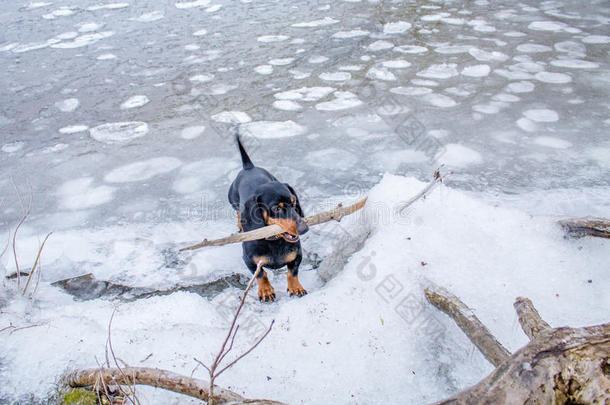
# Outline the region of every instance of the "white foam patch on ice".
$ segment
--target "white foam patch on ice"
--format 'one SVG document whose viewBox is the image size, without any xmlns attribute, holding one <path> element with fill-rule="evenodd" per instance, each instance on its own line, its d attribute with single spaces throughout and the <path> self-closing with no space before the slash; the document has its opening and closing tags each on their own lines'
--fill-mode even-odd
<svg viewBox="0 0 610 405">
<path fill-rule="evenodd" d="M 423 79 L 416 79 L 411 79 L 411 83 L 418 86 L 429 87 L 435 87 L 439 86 L 439 82 L 431 80 Z"/>
<path fill-rule="evenodd" d="M 103 61 L 106 60 L 112 60 L 117 58 L 117 56 L 111 53 L 105 53 L 100 55 L 95 59 Z"/>
<path fill-rule="evenodd" d="M 160 20 L 164 18 L 165 17 L 163 12 L 161 11 L 156 10 L 151 12 L 141 14 L 140 16 L 133 18 L 129 19 L 137 22 L 152 22 Z"/>
<path fill-rule="evenodd" d="M 534 122 L 527 118 L 521 118 L 516 121 L 516 125 L 521 129 L 527 132 L 534 132 L 538 130 L 537 126 Z"/>
<path fill-rule="evenodd" d="M 555 122 L 559 120 L 559 115 L 555 111 L 547 109 L 533 109 L 529 110 L 523 111 L 523 115 L 527 118 L 535 122 Z"/>
<path fill-rule="evenodd" d="M 579 59 L 557 59 L 559 60 L 554 60 L 549 63 L 553 66 L 566 68 L 573 69 L 589 69 L 598 68 L 599 64 L 595 62 L 588 61 Z"/>
<path fill-rule="evenodd" d="M 49 45 L 53 48 L 64 49 L 71 49 L 78 48 L 90 45 L 95 43 L 103 39 L 113 36 L 116 33 L 113 31 L 104 31 L 104 32 L 85 34 L 77 37 L 73 40 L 69 41 L 65 41 Z"/>
<path fill-rule="evenodd" d="M 283 66 L 291 64 L 294 60 L 294 58 L 289 57 L 287 58 L 277 58 L 269 60 L 268 64 L 275 66 Z"/>
<path fill-rule="evenodd" d="M 378 40 L 368 45 L 367 49 L 370 51 L 374 52 L 391 49 L 394 48 L 394 44 L 391 42 L 384 40 Z"/>
<path fill-rule="evenodd" d="M 273 73 L 273 66 L 269 65 L 259 65 L 254 68 L 254 71 L 259 74 L 264 75 L 268 75 Z"/>
<path fill-rule="evenodd" d="M 572 80 L 571 76 L 565 73 L 549 72 L 543 71 L 545 72 L 539 72 L 534 75 L 535 79 L 542 82 L 554 84 L 561 84 L 570 83 Z"/>
<path fill-rule="evenodd" d="M 62 7 L 60 8 L 42 16 L 42 18 L 49 20 L 52 20 L 58 17 L 64 17 L 73 15 L 76 12 L 70 7 Z"/>
<path fill-rule="evenodd" d="M 590 35 L 581 39 L 581 41 L 587 44 L 606 44 L 610 43 L 610 36 L 606 35 Z"/>
<path fill-rule="evenodd" d="M 358 29 L 354 30 L 346 31 L 341 31 L 337 32 L 332 35 L 332 38 L 341 39 L 347 39 L 367 36 L 371 33 L 369 31 Z"/>
<path fill-rule="evenodd" d="M 179 159 L 172 157 L 157 157 L 128 164 L 118 167 L 107 173 L 104 179 L 106 182 L 113 183 L 121 183 L 143 181 L 159 175 L 167 173 L 174 170 L 179 167 L 182 163 Z"/>
<path fill-rule="evenodd" d="M 71 98 L 55 103 L 55 105 L 60 111 L 65 112 L 73 112 L 79 107 L 80 103 L 78 99 L 74 98 Z"/>
<path fill-rule="evenodd" d="M 417 73 L 417 76 L 434 79 L 447 79 L 458 75 L 457 65 L 453 63 L 448 64 L 444 63 L 442 64 L 435 64 L 431 65 L 427 68 Z"/>
<path fill-rule="evenodd" d="M 393 50 L 401 53 L 410 54 L 420 54 L 428 52 L 428 48 L 422 46 L 414 45 L 404 45 L 393 48 Z"/>
<path fill-rule="evenodd" d="M 359 71 L 363 69 L 363 65 L 343 65 L 338 67 L 338 70 L 343 71 Z"/>
<path fill-rule="evenodd" d="M 69 126 L 63 127 L 59 129 L 59 132 L 63 134 L 72 134 L 80 132 L 87 131 L 90 127 L 86 125 L 71 125 Z"/>
<path fill-rule="evenodd" d="M 353 108 L 362 105 L 363 103 L 355 94 L 348 91 L 337 91 L 334 93 L 335 99 L 329 101 L 316 104 L 315 109 L 322 111 L 335 111 Z"/>
<path fill-rule="evenodd" d="M 394 81 L 396 80 L 396 76 L 390 71 L 386 68 L 372 67 L 367 71 L 366 76 L 368 78 L 376 80 L 390 81 Z"/>
<path fill-rule="evenodd" d="M 518 81 L 520 82 L 516 82 L 508 84 L 506 88 L 508 92 L 517 93 L 526 93 L 531 92 L 535 89 L 535 85 L 532 83 L 528 81 Z"/>
<path fill-rule="evenodd" d="M 219 4 L 215 4 L 205 9 L 206 12 L 209 13 L 213 13 L 221 9 L 223 6 Z"/>
<path fill-rule="evenodd" d="M 101 24 L 94 22 L 85 22 L 77 25 L 78 29 L 79 32 L 83 33 L 96 31 L 103 27 L 103 24 Z"/>
<path fill-rule="evenodd" d="M 575 56 L 584 57 L 586 54 L 586 46 L 580 43 L 572 41 L 563 41 L 554 44 L 554 48 L 559 52 L 567 53 L 567 54 Z"/>
<path fill-rule="evenodd" d="M 182 130 L 180 135 L 182 139 L 184 139 L 189 140 L 194 139 L 202 135 L 205 130 L 205 126 L 200 125 L 198 126 L 192 126 L 184 128 Z"/>
<path fill-rule="evenodd" d="M 351 74 L 348 72 L 324 72 L 319 75 L 320 79 L 324 80 L 325 81 L 345 81 L 351 79 Z"/>
<path fill-rule="evenodd" d="M 306 60 L 311 64 L 318 64 L 323 63 L 329 60 L 329 58 L 325 56 L 319 55 L 315 55 Z"/>
<path fill-rule="evenodd" d="M 417 96 L 429 94 L 433 92 L 433 90 L 429 88 L 423 87 L 407 87 L 399 86 L 401 87 L 397 87 L 390 89 L 390 92 L 396 94 L 410 96 Z"/>
<path fill-rule="evenodd" d="M 177 2 L 174 4 L 176 8 L 181 9 L 188 9 L 198 7 L 205 7 L 209 6 L 210 2 L 210 0 L 193 0 L 195 1 Z"/>
<path fill-rule="evenodd" d="M 196 36 L 204 36 L 209 32 L 205 29 L 200 29 L 196 31 L 191 35 Z"/>
<path fill-rule="evenodd" d="M 291 100 L 277 100 L 273 102 L 272 106 L 277 109 L 285 111 L 298 111 L 302 110 L 302 106 L 296 102 Z"/>
<path fill-rule="evenodd" d="M 247 113 L 240 111 L 224 111 L 219 113 L 218 113 L 211 116 L 211 119 L 217 122 L 237 124 L 238 123 L 247 123 L 253 121 Z"/>
<path fill-rule="evenodd" d="M 301 28 L 313 28 L 317 27 L 326 26 L 338 23 L 339 21 L 334 19 L 330 17 L 325 17 L 322 19 L 306 22 L 304 22 L 292 24 L 292 27 Z"/>
<path fill-rule="evenodd" d="M 389 60 L 382 62 L 382 65 L 387 68 L 397 69 L 401 69 L 410 67 L 411 63 L 403 59 L 396 59 L 392 60 Z"/>
<path fill-rule="evenodd" d="M 536 21 L 529 24 L 528 27 L 529 29 L 539 31 L 563 32 L 574 33 L 578 33 L 582 31 L 577 28 L 571 27 L 566 24 L 562 22 L 556 21 Z"/>
<path fill-rule="evenodd" d="M 266 35 L 262 36 L 259 36 L 257 39 L 258 42 L 267 43 L 278 42 L 282 42 L 287 40 L 291 37 L 284 35 Z"/>
<path fill-rule="evenodd" d="M 552 51 L 552 48 L 548 46 L 540 44 L 527 43 L 525 44 L 521 44 L 516 47 L 517 52 L 530 53 L 539 53 L 548 52 Z"/>
<path fill-rule="evenodd" d="M 110 201 L 114 198 L 114 194 L 115 188 L 110 186 L 102 185 L 97 187 L 93 186 L 94 179 L 91 177 L 82 177 L 64 182 L 58 189 L 57 194 L 60 200 L 60 207 L 64 209 L 73 210 L 77 210 L 86 209 L 104 204 Z"/>
<path fill-rule="evenodd" d="M 456 106 L 457 102 L 450 97 L 445 95 L 435 93 L 431 93 L 423 96 L 423 100 L 436 107 L 443 108 L 448 108 Z"/>
<path fill-rule="evenodd" d="M 149 103 L 150 102 L 149 98 L 145 95 L 135 95 L 129 98 L 120 105 L 120 108 L 124 110 L 126 109 L 130 109 L 140 107 L 145 105 Z"/>
<path fill-rule="evenodd" d="M 473 47 L 469 45 L 444 45 L 436 48 L 435 47 L 435 52 L 442 54 L 449 54 L 451 55 L 456 54 L 467 53 Z"/>
<path fill-rule="evenodd" d="M 190 77 L 189 78 L 190 82 L 201 83 L 205 83 L 210 81 L 214 79 L 214 75 L 210 74 L 198 74 Z"/>
<path fill-rule="evenodd" d="M 465 66 L 461 73 L 461 74 L 465 76 L 472 77 L 484 77 L 489 75 L 490 71 L 490 66 L 485 64 L 484 64 L 479 65 Z"/>
<path fill-rule="evenodd" d="M 473 165 L 477 165 L 483 163 L 482 155 L 478 152 L 461 144 L 451 143 L 444 146 L 444 150 L 440 151 L 437 160 L 442 163 L 450 167 L 459 168 L 464 168 Z"/>
<path fill-rule="evenodd" d="M 493 99 L 497 101 L 513 103 L 518 102 L 522 99 L 520 97 L 512 94 L 502 93 L 500 93 L 493 96 Z"/>
<path fill-rule="evenodd" d="M 125 8 L 129 7 L 129 3 L 110 3 L 106 4 L 101 4 L 88 7 L 87 10 L 91 11 L 104 10 L 112 10 Z"/>
<path fill-rule="evenodd" d="M 403 33 L 407 31 L 413 26 L 409 23 L 404 21 L 396 21 L 398 22 L 393 22 L 387 23 L 383 25 L 383 30 L 384 34 L 399 34 Z"/>
<path fill-rule="evenodd" d="M 30 10 L 48 6 L 54 4 L 51 2 L 31 2 L 27 5 L 27 9 Z"/>
<path fill-rule="evenodd" d="M 481 62 L 496 61 L 503 62 L 509 59 L 509 56 L 501 52 L 497 51 L 492 51 L 490 52 L 474 47 L 469 49 L 468 53 L 477 60 Z"/>
<path fill-rule="evenodd" d="M 505 36 L 515 38 L 524 37 L 528 35 L 524 33 L 519 31 L 508 31 L 502 34 Z"/>
<path fill-rule="evenodd" d="M 25 143 L 21 141 L 16 141 L 14 142 L 8 143 L 3 145 L 2 147 L 2 151 L 6 153 L 14 153 L 20 151 L 25 145 Z"/>
<path fill-rule="evenodd" d="M 122 144 L 127 143 L 137 138 L 145 136 L 149 131 L 148 124 L 144 122 L 136 121 L 132 122 L 119 122 L 102 124 L 90 129 L 90 136 L 97 141 L 108 144 Z"/>
<path fill-rule="evenodd" d="M 253 136 L 257 138 L 266 139 L 270 139 L 290 137 L 301 135 L 307 131 L 307 128 L 296 123 L 293 121 L 289 120 L 287 121 L 257 121 L 245 124 L 242 127 L 243 131 L 241 132 L 245 135 Z"/>
<path fill-rule="evenodd" d="M 554 137 L 546 136 L 541 136 L 534 138 L 534 142 L 538 145 L 552 148 L 557 149 L 567 149 L 572 147 L 572 143 L 565 140 Z"/>
<path fill-rule="evenodd" d="M 293 100 L 312 101 L 316 101 L 329 95 L 336 90 L 332 87 L 304 87 L 298 89 L 281 92 L 275 94 L 274 97 L 280 100 Z"/>
</svg>

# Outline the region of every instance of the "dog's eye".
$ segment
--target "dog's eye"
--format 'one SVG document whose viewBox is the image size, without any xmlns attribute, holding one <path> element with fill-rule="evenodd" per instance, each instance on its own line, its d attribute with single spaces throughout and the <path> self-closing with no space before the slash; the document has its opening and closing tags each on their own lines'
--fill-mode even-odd
<svg viewBox="0 0 610 405">
<path fill-rule="evenodd" d="M 274 213 L 278 213 L 281 212 L 282 209 L 283 208 L 277 205 L 273 205 L 275 206 L 271 206 L 273 207 L 271 208 Z"/>
</svg>

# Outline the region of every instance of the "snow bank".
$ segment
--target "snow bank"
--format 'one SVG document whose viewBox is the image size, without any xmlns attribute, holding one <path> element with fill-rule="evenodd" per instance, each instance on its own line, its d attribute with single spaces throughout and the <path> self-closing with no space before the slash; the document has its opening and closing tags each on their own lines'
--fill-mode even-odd
<svg viewBox="0 0 610 405">
<path fill-rule="evenodd" d="M 279 300 L 272 304 L 259 304 L 253 291 L 245 307 L 234 354 L 246 348 L 274 318 L 275 329 L 257 349 L 216 382 L 253 398 L 267 397 L 295 404 L 361 403 L 426 403 L 441 399 L 471 385 L 491 371 L 491 367 L 450 319 L 426 303 L 422 290 L 430 280 L 445 287 L 465 301 L 506 347 L 515 350 L 526 342 L 511 305 L 517 295 L 530 297 L 544 318 L 553 326 L 581 326 L 607 322 L 608 294 L 607 260 L 610 255 L 610 243 L 597 239 L 567 240 L 554 222 L 556 217 L 530 214 L 510 204 L 441 186 L 398 216 L 395 207 L 419 191 L 425 184 L 411 178 L 388 175 L 370 193 L 366 209 L 337 223 L 315 226 L 304 241 L 305 248 L 316 245 L 324 234 L 356 235 L 371 232 L 361 249 L 348 258 L 345 268 L 331 268 L 325 284 L 314 271 L 302 271 L 301 281 L 310 293 L 300 300 L 286 296 L 284 274 L 270 273 Z M 185 292 L 121 303 L 101 299 L 79 302 L 44 281 L 34 301 L 7 297 L 15 282 L 4 280 L 3 295 L 7 301 L 0 315 L 0 327 L 39 325 L 3 334 L 0 349 L 0 398 L 45 397 L 66 367 L 93 367 L 103 359 L 108 321 L 113 310 L 117 308 L 112 334 L 116 355 L 131 365 L 161 367 L 189 376 L 196 365 L 192 357 L 208 362 L 217 351 L 227 327 L 229 313 L 236 306 L 239 290 L 230 288 L 210 300 Z M 98 279 L 124 268 L 126 278 L 138 274 L 140 283 L 151 272 L 148 282 L 162 284 L 161 274 L 144 255 L 156 253 L 154 248 L 133 245 L 139 234 L 137 226 L 127 226 L 120 233 L 114 229 L 53 234 L 61 243 L 50 241 L 45 257 L 47 279 L 82 261 L 99 261 Z M 226 259 L 235 270 L 245 272 L 238 246 L 205 249 L 193 256 L 201 268 L 211 268 Z M 146 235 L 149 240 L 181 243 L 197 239 L 202 228 L 170 223 Z M 186 403 L 190 401 L 153 389 L 141 389 L 142 403 Z M 229 223 L 206 224 L 208 232 L 218 232 Z M 112 252 L 100 248 L 113 242 L 120 245 Z M 205 372 L 199 368 L 193 375 L 205 379 Z M 98 259 L 89 258 L 98 245 Z M 570 214 L 552 209 L 554 215 Z M 5 256 L 3 264 L 11 267 Z"/>
</svg>

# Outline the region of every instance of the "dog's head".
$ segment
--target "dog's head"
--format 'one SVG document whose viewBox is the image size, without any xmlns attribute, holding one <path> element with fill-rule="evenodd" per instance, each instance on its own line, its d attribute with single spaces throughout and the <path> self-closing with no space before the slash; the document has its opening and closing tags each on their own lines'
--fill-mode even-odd
<svg viewBox="0 0 610 405">
<path fill-rule="evenodd" d="M 265 184 L 258 188 L 255 194 L 245 202 L 243 210 L 241 214 L 242 226 L 245 231 L 251 230 L 274 224 L 280 225 L 285 232 L 280 235 L 288 242 L 294 243 L 299 240 L 299 236 L 308 231 L 308 226 L 303 220 L 304 215 L 297 195 L 293 188 L 286 183 L 272 182 Z"/>
</svg>

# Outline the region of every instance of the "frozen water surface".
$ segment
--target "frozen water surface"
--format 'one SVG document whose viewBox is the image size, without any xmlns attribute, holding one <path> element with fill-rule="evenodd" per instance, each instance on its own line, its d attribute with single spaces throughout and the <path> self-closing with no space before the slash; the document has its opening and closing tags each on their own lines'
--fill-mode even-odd
<svg viewBox="0 0 610 405">
<path fill-rule="evenodd" d="M 511 350 L 525 342 L 512 313 L 511 300 L 518 295 L 529 296 L 552 325 L 584 325 L 607 321 L 609 280 L 606 270 L 610 247 L 601 240 L 565 240 L 553 221 L 566 216 L 610 216 L 610 65 L 608 61 L 610 12 L 607 2 L 568 0 L 413 2 L 338 1 L 307 2 L 178 0 L 162 5 L 151 0 L 119 2 L 80 0 L 76 2 L 4 2 L 0 18 L 0 158 L 2 195 L 0 213 L 4 229 L 14 229 L 21 215 L 21 198 L 33 197 L 33 211 L 21 231 L 17 249 L 24 267 L 33 263 L 33 253 L 46 232 L 54 231 L 44 251 L 41 285 L 35 300 L 15 299 L 15 282 L 4 277 L 15 269 L 8 252 L 0 259 L 0 327 L 41 325 L 0 335 L 0 402 L 42 401 L 66 367 L 93 367 L 103 355 L 107 322 L 114 306 L 120 306 L 112 341 L 128 363 L 157 366 L 190 375 L 194 356 L 209 358 L 225 331 L 217 307 L 237 294 L 233 287 L 201 295 L 185 289 L 246 272 L 237 244 L 184 255 L 176 248 L 202 239 L 223 236 L 237 230 L 235 214 L 226 201 L 226 192 L 240 165 L 232 134 L 239 122 L 251 159 L 296 188 L 307 215 L 363 195 L 375 186 L 374 199 L 384 205 L 409 198 L 441 163 L 455 172 L 444 187 L 396 221 L 363 222 L 355 218 L 314 228 L 302 239 L 305 252 L 301 279 L 311 293 L 299 301 L 286 297 L 281 273 L 272 275 L 279 302 L 268 306 L 249 301 L 246 312 L 265 324 L 275 318 L 277 323 L 267 342 L 218 382 L 254 397 L 267 397 L 295 403 L 425 403 L 441 399 L 479 380 L 491 369 L 452 323 L 422 301 L 423 310 L 444 325 L 442 339 L 431 341 L 418 324 L 405 322 L 374 290 L 386 275 L 396 275 L 404 287 L 404 295 L 420 298 L 424 277 L 438 281 L 463 298 Z M 150 292 L 149 299 L 102 296 L 78 299 L 50 283 L 90 273 L 98 280 Z M 342 235 L 365 235 L 372 234 L 355 255 L 342 261 L 336 258 Z M 190 403 L 154 390 L 142 390 L 149 403 Z M 362 263 L 375 265 L 378 277 L 368 284 L 357 276 Z"/>
</svg>

